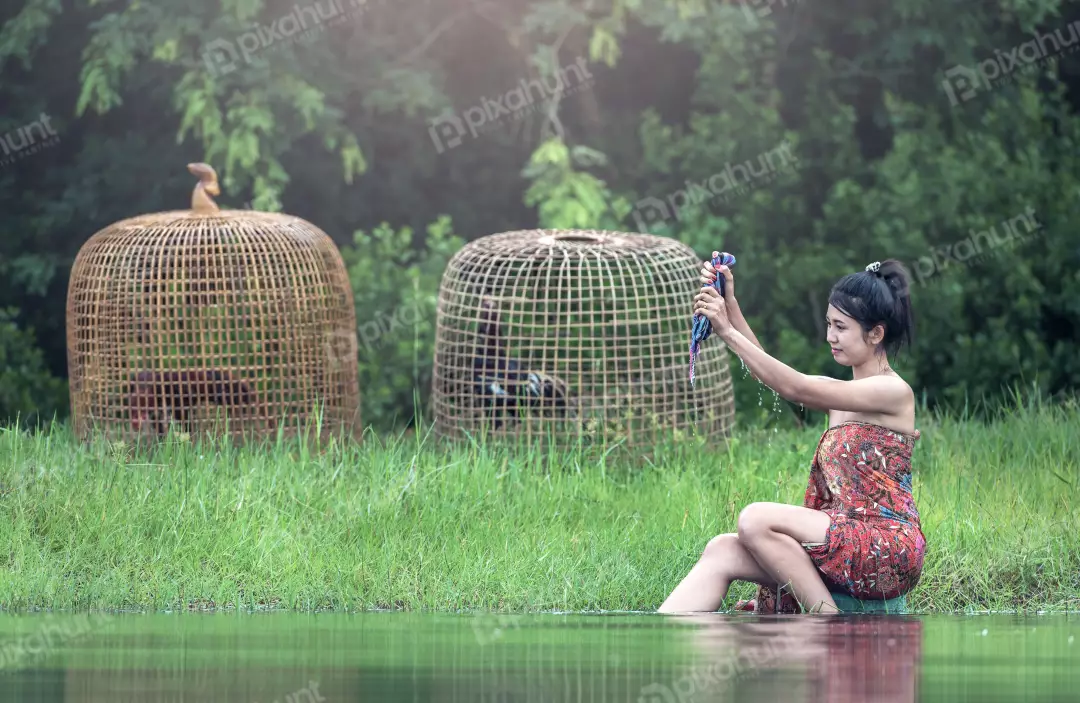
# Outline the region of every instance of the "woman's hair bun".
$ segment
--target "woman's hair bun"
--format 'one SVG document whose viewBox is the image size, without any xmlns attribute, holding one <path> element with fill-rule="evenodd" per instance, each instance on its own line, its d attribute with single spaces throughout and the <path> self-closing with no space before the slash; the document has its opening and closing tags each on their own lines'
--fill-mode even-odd
<svg viewBox="0 0 1080 703">
<path fill-rule="evenodd" d="M 910 293 L 911 276 L 908 270 L 899 260 L 893 259 L 889 259 L 881 263 L 876 275 L 884 280 L 893 292 L 899 297 L 908 297 Z"/>
</svg>

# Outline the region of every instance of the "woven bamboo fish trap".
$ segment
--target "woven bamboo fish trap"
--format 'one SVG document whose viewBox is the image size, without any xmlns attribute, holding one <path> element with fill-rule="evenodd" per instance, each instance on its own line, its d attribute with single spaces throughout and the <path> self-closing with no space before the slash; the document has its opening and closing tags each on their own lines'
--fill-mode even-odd
<svg viewBox="0 0 1080 703">
<path fill-rule="evenodd" d="M 93 433 L 113 440 L 165 435 L 169 430 L 201 435 L 205 432 L 244 440 L 275 435 L 280 426 L 286 436 L 345 432 L 355 437 L 360 428 L 357 344 L 354 299 L 343 260 L 330 237 L 306 220 L 282 214 L 243 210 L 220 210 L 210 196 L 220 194 L 215 172 L 207 164 L 189 164 L 190 173 L 200 177 L 192 197 L 192 209 L 146 215 L 123 220 L 95 233 L 80 249 L 72 268 L 67 297 L 67 345 L 73 427 L 81 440 Z"/>
<path fill-rule="evenodd" d="M 432 398 L 436 433 L 442 437 L 481 436 L 546 441 L 550 439 L 643 445 L 694 434 L 712 438 L 729 436 L 734 420 L 734 399 L 726 346 L 715 336 L 706 343 L 699 357 L 695 385 L 689 384 L 688 369 L 693 296 L 700 288 L 698 277 L 701 261 L 692 249 L 676 241 L 652 235 L 580 230 L 531 230 L 490 235 L 469 243 L 451 259 L 441 281 Z"/>
</svg>

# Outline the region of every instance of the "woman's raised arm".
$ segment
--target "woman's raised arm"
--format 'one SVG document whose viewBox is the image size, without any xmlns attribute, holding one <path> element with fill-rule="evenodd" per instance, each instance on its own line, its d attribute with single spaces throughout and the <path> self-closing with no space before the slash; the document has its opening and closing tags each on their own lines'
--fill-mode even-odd
<svg viewBox="0 0 1080 703">
<path fill-rule="evenodd" d="M 729 348 L 742 359 L 752 375 L 787 400 L 800 403 L 809 408 L 824 411 L 831 410 L 868 413 L 892 413 L 903 403 L 911 399 L 912 393 L 910 387 L 898 378 L 881 375 L 856 380 L 844 381 L 803 374 L 767 354 L 730 324 L 719 333 Z"/>
</svg>

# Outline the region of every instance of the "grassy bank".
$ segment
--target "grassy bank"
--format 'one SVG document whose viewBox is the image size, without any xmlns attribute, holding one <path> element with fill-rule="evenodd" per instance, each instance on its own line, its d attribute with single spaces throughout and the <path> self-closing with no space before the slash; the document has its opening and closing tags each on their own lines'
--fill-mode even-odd
<svg viewBox="0 0 1080 703">
<path fill-rule="evenodd" d="M 691 443 L 657 448 L 631 463 L 588 453 L 525 453 L 476 444 L 441 450 L 413 438 L 333 448 L 320 454 L 289 446 L 259 452 L 173 442 L 147 454 L 125 455 L 106 445 L 80 446 L 62 429 L 35 435 L 0 429 L 0 608 L 11 609 L 246 607 L 373 609 L 654 610 L 695 561 L 709 536 L 734 529 L 739 509 L 751 501 L 801 502 L 820 427 L 800 431 L 740 433 L 727 448 L 709 453 Z M 915 458 L 915 490 L 929 544 L 924 575 L 908 601 L 919 611 L 1080 609 L 1080 415 L 1075 404 L 1053 407 L 1036 403 L 1016 407 L 991 425 L 922 416 Z M 752 592 L 745 586 L 734 589 L 731 598 Z"/>
</svg>

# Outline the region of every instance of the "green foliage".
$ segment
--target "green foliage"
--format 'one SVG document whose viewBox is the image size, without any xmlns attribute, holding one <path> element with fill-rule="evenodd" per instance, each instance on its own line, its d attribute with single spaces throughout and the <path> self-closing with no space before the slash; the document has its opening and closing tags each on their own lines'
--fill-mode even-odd
<svg viewBox="0 0 1080 703">
<path fill-rule="evenodd" d="M 8 58 L 19 58 L 25 68 L 32 64 L 31 59 L 34 51 L 44 44 L 46 31 L 55 17 L 61 10 L 61 0 L 26 0 L 21 9 L 14 17 L 0 25 L 0 68 Z"/>
<path fill-rule="evenodd" d="M 0 105 L 0 135 L 51 114 L 61 144 L 0 168 L 0 305 L 13 305 L 36 322 L 36 343 L 54 374 L 63 366 L 63 283 L 76 249 L 94 230 L 126 216 L 186 206 L 192 184 L 182 165 L 207 160 L 220 171 L 224 202 L 293 212 L 336 234 L 388 223 L 350 255 L 360 317 L 397 310 L 413 294 L 427 306 L 453 248 L 449 239 L 397 248 L 392 242 L 446 214 L 465 238 L 533 226 L 636 230 L 644 197 L 663 202 L 669 214 L 646 228 L 683 241 L 704 257 L 715 247 L 736 253 L 741 307 L 767 350 L 802 372 L 843 376 L 825 349 L 822 319 L 831 285 L 874 259 L 901 258 L 915 272 L 916 349 L 897 367 L 930 403 L 958 406 L 1023 381 L 1063 395 L 1080 387 L 1080 357 L 1073 343 L 1080 325 L 1080 249 L 1072 242 L 1080 174 L 1077 158 L 1080 57 L 1064 49 L 957 104 L 946 86 L 950 69 L 1008 53 L 1036 33 L 1066 32 L 1077 12 L 1068 4 L 1046 0 L 1035 3 L 775 2 L 759 17 L 742 5 L 709 0 L 617 0 L 587 4 L 561 0 L 455 3 L 367 1 L 360 10 L 305 37 L 278 37 L 223 72 L 208 68 L 212 41 L 236 47 L 253 25 L 268 27 L 299 7 L 283 0 L 118 2 L 30 0 L 0 11 Z M 373 344 L 363 391 L 366 418 L 411 417 L 414 382 L 423 396 L 433 327 L 421 325 L 404 341 L 402 324 Z M 591 84 L 540 97 L 525 115 L 504 115 L 446 149 L 434 145 L 430 121 L 447 109 L 459 118 L 522 84 L 588 59 Z M 938 256 L 1031 210 L 1041 225 L 1033 236 L 967 258 Z M 772 401 L 733 361 L 740 422 L 767 421 Z M 712 193 L 701 183 L 771 154 L 785 165 L 740 187 Z M 407 286 L 416 267 L 429 266 L 412 294 Z"/>
<path fill-rule="evenodd" d="M 586 172 L 575 170 L 575 166 L 585 167 L 605 165 L 604 154 L 582 147 L 569 148 L 559 139 L 550 139 L 538 148 L 523 171 L 523 176 L 533 181 L 524 197 L 526 205 L 538 207 L 541 227 L 556 229 L 591 229 L 607 218 L 611 210 L 628 209 L 624 201 L 608 204 L 612 197 L 603 181 Z"/>
<path fill-rule="evenodd" d="M 63 380 L 53 377 L 45 367 L 41 350 L 36 346 L 33 329 L 21 329 L 15 319 L 17 312 L 14 308 L 0 308 L 0 424 L 13 424 L 18 419 L 21 425 L 27 426 L 51 420 L 55 411 L 62 417 L 67 403 L 67 385 Z"/>
<path fill-rule="evenodd" d="M 358 231 L 351 246 L 341 247 L 355 298 L 358 327 L 358 350 L 363 422 L 379 431 L 411 425 L 414 420 L 414 389 L 419 391 L 420 411 L 424 412 L 428 406 L 432 372 L 438 291 L 442 273 L 451 257 L 463 244 L 462 239 L 453 234 L 449 218 L 443 217 L 429 225 L 425 236 L 417 243 L 410 228 L 395 229 L 384 223 L 369 233 Z"/>
</svg>

